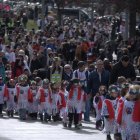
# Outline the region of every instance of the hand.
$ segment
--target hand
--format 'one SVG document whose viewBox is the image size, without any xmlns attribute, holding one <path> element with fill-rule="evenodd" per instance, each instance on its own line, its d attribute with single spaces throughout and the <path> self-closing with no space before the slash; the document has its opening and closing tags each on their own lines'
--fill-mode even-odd
<svg viewBox="0 0 140 140">
<path fill-rule="evenodd" d="M 87 100 L 90 100 L 92 96 L 91 97 L 91 93 L 89 94 L 87 94 Z"/>
</svg>

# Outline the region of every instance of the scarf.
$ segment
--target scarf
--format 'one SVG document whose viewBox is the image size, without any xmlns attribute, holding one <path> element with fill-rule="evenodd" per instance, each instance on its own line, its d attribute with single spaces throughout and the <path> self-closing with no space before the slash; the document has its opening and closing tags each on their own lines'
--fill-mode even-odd
<svg viewBox="0 0 140 140">
<path fill-rule="evenodd" d="M 74 86 L 72 86 L 69 93 L 69 99 L 72 99 L 74 92 Z M 81 87 L 78 87 L 76 89 L 78 88 L 78 93 L 77 100 L 79 101 L 81 98 Z"/>
</svg>

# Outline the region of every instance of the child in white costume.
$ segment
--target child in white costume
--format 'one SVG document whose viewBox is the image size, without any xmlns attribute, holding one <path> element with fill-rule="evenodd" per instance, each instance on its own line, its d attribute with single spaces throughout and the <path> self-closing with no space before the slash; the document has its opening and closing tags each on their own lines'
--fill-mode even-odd
<svg viewBox="0 0 140 140">
<path fill-rule="evenodd" d="M 102 105 L 105 98 L 105 94 L 107 93 L 106 87 L 104 86 L 100 86 L 99 89 L 99 91 L 96 95 L 93 100 L 93 105 L 95 109 L 96 113 L 96 128 L 99 129 L 101 128 L 102 124 L 102 116 L 101 115 Z"/>
<path fill-rule="evenodd" d="M 59 88 L 57 84 L 56 83 L 52 83 L 54 84 L 51 84 L 52 94 L 51 98 L 52 96 L 52 117 L 54 122 L 59 120 L 59 116 L 58 103 L 59 93 L 58 95 L 59 91 Z"/>
<path fill-rule="evenodd" d="M 101 113 L 104 118 L 105 127 L 104 128 L 104 132 L 105 132 L 107 136 L 106 140 L 111 140 L 111 138 L 110 134 L 115 134 L 114 130 L 115 131 L 116 122 L 115 124 L 115 113 L 117 106 L 118 99 L 117 96 L 118 98 L 118 93 L 119 91 L 117 86 L 115 85 L 110 85 L 109 88 L 108 93 L 109 91 L 109 95 L 107 96 L 106 97 L 106 98 L 103 103 L 102 110 L 102 112 Z"/>
<path fill-rule="evenodd" d="M 116 118 L 117 122 L 121 127 L 122 140 L 139 140 L 140 138 L 140 99 L 139 101 L 138 96 L 140 93 L 140 86 L 138 85 L 131 85 L 127 95 L 126 96 L 126 100 L 119 105 L 117 117 Z"/>
<path fill-rule="evenodd" d="M 5 87 L 5 95 L 4 95 L 6 100 L 7 108 L 7 114 L 9 117 L 13 117 L 15 108 L 16 108 L 15 99 L 14 101 L 16 92 L 15 84 L 15 80 L 14 79 L 10 79 L 6 86 Z"/>
<path fill-rule="evenodd" d="M 62 81 L 61 86 L 59 91 L 58 104 L 58 108 L 60 112 L 60 117 L 62 117 L 63 125 L 65 127 L 67 127 L 67 113 L 68 115 L 66 107 L 67 99 L 68 91 L 66 90 L 66 86 L 67 82 L 66 81 Z"/>
<path fill-rule="evenodd" d="M 31 93 L 29 85 L 27 83 L 27 77 L 25 75 L 21 75 L 19 78 L 19 82 L 16 87 L 16 91 L 17 103 L 17 108 L 19 113 L 19 117 L 22 121 L 23 120 L 27 119 L 27 114 L 28 110 L 29 102 L 32 102 L 33 98 Z"/>
<path fill-rule="evenodd" d="M 84 111 L 83 107 L 85 103 L 86 99 L 86 95 L 80 84 L 80 80 L 76 78 L 71 81 L 71 85 L 70 90 L 68 94 L 67 106 L 68 112 L 69 122 L 68 127 L 71 128 L 73 120 L 74 119 L 75 128 L 78 129 L 80 129 L 79 124 L 79 117 L 80 119 L 79 115 Z"/>
<path fill-rule="evenodd" d="M 29 103 L 29 112 L 28 112 L 30 117 L 32 118 L 30 119 L 36 120 L 37 119 L 38 107 L 38 102 L 36 98 L 37 93 L 38 89 L 37 91 L 37 85 L 35 81 L 31 81 L 30 85 L 30 89 L 33 97 L 33 102 L 31 103 Z"/>
<path fill-rule="evenodd" d="M 42 82 L 42 86 L 40 87 L 36 96 L 36 100 L 37 99 L 39 103 L 38 110 L 41 122 L 42 121 L 46 120 L 44 121 L 48 122 L 48 119 L 50 122 L 52 110 L 52 100 L 51 96 L 52 92 L 50 86 L 49 81 L 48 79 L 44 79 Z"/>
<path fill-rule="evenodd" d="M 120 105 L 123 104 L 126 99 L 125 97 L 129 89 L 129 83 L 124 82 L 124 84 L 123 82 L 120 86 L 120 97 L 118 101 L 116 112 L 115 116 L 119 115 L 118 114 L 118 110 Z M 121 126 L 117 124 L 116 127 L 116 131 L 115 138 L 118 139 L 116 138 L 121 139 L 122 139 L 121 134 Z"/>
</svg>

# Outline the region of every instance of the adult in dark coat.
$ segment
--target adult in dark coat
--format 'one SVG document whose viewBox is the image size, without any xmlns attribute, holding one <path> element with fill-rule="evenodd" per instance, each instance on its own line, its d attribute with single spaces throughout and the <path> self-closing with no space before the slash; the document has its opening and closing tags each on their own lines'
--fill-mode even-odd
<svg viewBox="0 0 140 140">
<path fill-rule="evenodd" d="M 41 66 L 40 62 L 37 57 L 37 52 L 33 52 L 33 57 L 30 63 L 30 70 L 33 74 L 34 70 L 37 70 L 41 68 Z"/>
<path fill-rule="evenodd" d="M 107 87 L 108 87 L 109 83 L 110 76 L 110 72 L 104 69 L 103 61 L 101 60 L 97 60 L 96 65 L 96 69 L 90 73 L 88 83 L 88 89 L 87 87 L 88 91 L 88 94 L 93 94 L 90 96 L 94 96 L 98 91 L 100 86 L 103 85 Z"/>
<path fill-rule="evenodd" d="M 110 84 L 116 83 L 118 78 L 118 77 L 123 76 L 129 81 L 134 81 L 136 77 L 135 69 L 134 68 L 133 64 L 130 63 L 130 59 L 129 56 L 126 55 L 122 56 L 122 57 L 119 62 L 116 63 L 113 67 L 110 78 Z"/>
</svg>

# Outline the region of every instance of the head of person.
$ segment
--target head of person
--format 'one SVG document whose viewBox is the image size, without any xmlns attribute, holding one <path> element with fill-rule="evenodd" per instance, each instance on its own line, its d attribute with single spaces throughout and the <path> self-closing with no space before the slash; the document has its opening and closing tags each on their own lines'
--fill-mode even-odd
<svg viewBox="0 0 140 140">
<path fill-rule="evenodd" d="M 124 76 L 120 76 L 119 78 L 118 76 L 117 82 L 119 85 L 123 84 L 124 82 L 125 84 L 127 80 L 126 79 Z"/>
<path fill-rule="evenodd" d="M 102 85 L 99 87 L 99 94 L 102 95 L 106 94 L 107 93 L 107 89 L 106 86 Z"/>
<path fill-rule="evenodd" d="M 61 82 L 60 88 L 61 90 L 65 90 L 68 84 L 68 82 L 64 80 L 64 81 Z"/>
<path fill-rule="evenodd" d="M 72 82 L 71 80 L 73 87 L 79 87 L 80 85 L 80 80 L 77 78 L 73 78 L 75 79 L 72 79 Z"/>
<path fill-rule="evenodd" d="M 109 66 L 110 64 L 110 62 L 108 58 L 104 58 L 103 62 L 104 64 L 104 66 Z"/>
<path fill-rule="evenodd" d="M 110 95 L 111 96 L 115 98 L 117 98 L 119 94 L 119 88 L 115 85 L 110 85 L 108 91 Z"/>
<path fill-rule="evenodd" d="M 132 101 L 137 99 L 140 94 L 140 86 L 138 85 L 131 85 L 129 89 L 127 96 L 126 94 L 126 98 L 127 98 Z"/>
<path fill-rule="evenodd" d="M 127 93 L 129 90 L 129 85 L 130 87 L 129 83 L 122 83 L 121 86 L 121 96 L 124 97 Z"/>
<path fill-rule="evenodd" d="M 29 70 L 26 68 L 24 70 L 24 74 L 28 77 L 30 74 Z"/>
<path fill-rule="evenodd" d="M 47 89 L 49 86 L 49 80 L 47 79 L 43 79 L 42 83 L 42 87 L 45 89 Z"/>
<path fill-rule="evenodd" d="M 48 48 L 47 51 L 48 54 L 52 53 L 52 49 L 50 48 Z"/>
<path fill-rule="evenodd" d="M 71 66 L 68 64 L 67 63 L 64 67 L 64 72 L 66 73 L 70 73 L 71 71 Z"/>
<path fill-rule="evenodd" d="M 86 69 L 85 68 L 86 65 L 84 61 L 79 61 L 78 64 L 78 68 L 80 72 L 82 72 Z"/>
<path fill-rule="evenodd" d="M 5 48 L 7 52 L 9 52 L 11 48 L 11 46 L 7 45 Z"/>
<path fill-rule="evenodd" d="M 24 58 L 25 54 L 25 51 L 21 49 L 18 51 L 18 56 L 23 56 Z"/>
<path fill-rule="evenodd" d="M 34 80 L 30 82 L 30 85 L 31 89 L 36 89 L 37 85 L 36 80 L 35 82 Z"/>
<path fill-rule="evenodd" d="M 104 64 L 102 60 L 100 59 L 96 61 L 96 67 L 99 72 L 103 70 L 104 66 Z"/>
<path fill-rule="evenodd" d="M 89 72 L 91 72 L 95 69 L 95 65 L 94 64 L 90 64 L 88 68 Z"/>
<path fill-rule="evenodd" d="M 127 67 L 130 61 L 130 60 L 129 56 L 125 55 L 123 57 L 122 55 L 121 62 L 123 67 Z"/>
<path fill-rule="evenodd" d="M 37 58 L 37 51 L 35 49 L 33 52 L 33 58 Z"/>
<path fill-rule="evenodd" d="M 35 77 L 35 80 L 37 84 L 37 86 L 41 86 L 42 84 L 42 79 L 39 77 Z"/>
<path fill-rule="evenodd" d="M 14 79 L 10 79 L 9 81 L 9 85 L 13 87 L 15 86 L 16 82 Z"/>
<path fill-rule="evenodd" d="M 19 76 L 18 80 L 19 84 L 23 86 L 27 84 L 27 79 L 28 79 L 26 75 L 22 75 L 20 76 Z"/>
<path fill-rule="evenodd" d="M 61 65 L 61 59 L 58 57 L 54 57 L 53 61 L 53 65 L 57 67 Z"/>
<path fill-rule="evenodd" d="M 57 93 L 59 92 L 60 87 L 60 83 L 54 82 L 52 84 L 51 82 L 50 88 L 51 86 L 52 93 L 56 94 Z"/>
</svg>

